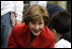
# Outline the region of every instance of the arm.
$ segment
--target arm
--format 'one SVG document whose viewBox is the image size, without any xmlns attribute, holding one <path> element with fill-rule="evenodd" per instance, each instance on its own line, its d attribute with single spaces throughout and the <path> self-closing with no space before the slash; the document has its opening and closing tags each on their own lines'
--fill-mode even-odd
<svg viewBox="0 0 72 49">
<path fill-rule="evenodd" d="M 15 6 L 16 18 L 16 24 L 21 24 L 22 23 L 23 13 L 23 8 L 24 6 L 23 1 L 14 1 Z"/>
<path fill-rule="evenodd" d="M 54 48 L 55 44 L 55 41 L 54 41 L 46 48 Z"/>
</svg>

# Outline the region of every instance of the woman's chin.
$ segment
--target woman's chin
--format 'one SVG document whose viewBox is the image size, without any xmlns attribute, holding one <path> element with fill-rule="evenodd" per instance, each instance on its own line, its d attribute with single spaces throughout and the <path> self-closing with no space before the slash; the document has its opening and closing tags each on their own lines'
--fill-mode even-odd
<svg viewBox="0 0 72 49">
<path fill-rule="evenodd" d="M 38 36 L 40 33 L 40 31 L 36 32 L 33 32 L 34 36 Z"/>
</svg>

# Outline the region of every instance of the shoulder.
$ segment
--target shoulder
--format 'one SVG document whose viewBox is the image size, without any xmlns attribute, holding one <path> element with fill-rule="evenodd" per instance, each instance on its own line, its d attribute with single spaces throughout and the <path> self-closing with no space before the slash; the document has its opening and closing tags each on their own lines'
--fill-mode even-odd
<svg viewBox="0 0 72 49">
<path fill-rule="evenodd" d="M 42 35 L 43 33 L 43 38 L 50 42 L 53 41 L 55 41 L 54 35 L 53 34 L 49 28 L 47 27 L 46 26 L 43 30 L 43 31 Z"/>
<path fill-rule="evenodd" d="M 47 3 L 47 7 L 49 8 L 53 8 L 58 6 L 59 8 L 59 6 L 55 4 Z"/>
<path fill-rule="evenodd" d="M 65 11 L 63 8 L 55 4 L 48 3 L 47 5 L 47 9 L 48 8 L 52 10 L 53 9 L 57 11 L 59 10 L 60 11 Z"/>
<path fill-rule="evenodd" d="M 25 23 L 23 23 L 19 25 L 16 25 L 12 28 L 14 29 L 17 30 L 15 29 L 19 30 L 23 29 L 28 28 Z"/>
<path fill-rule="evenodd" d="M 48 36 L 48 38 L 54 38 L 54 36 L 50 29 L 47 27 L 45 27 L 46 32 L 46 36 Z"/>
<path fill-rule="evenodd" d="M 12 33 L 15 35 L 20 35 L 24 33 L 28 30 L 28 25 L 27 27 L 25 23 L 22 23 L 22 24 L 14 26 L 12 29 L 12 30 L 11 34 Z"/>
<path fill-rule="evenodd" d="M 62 39 L 58 41 L 55 45 L 55 48 L 71 48 L 71 43 L 66 40 L 62 38 Z"/>
<path fill-rule="evenodd" d="M 70 43 L 71 41 L 71 31 L 70 31 L 66 33 L 61 37 L 69 41 Z"/>
</svg>

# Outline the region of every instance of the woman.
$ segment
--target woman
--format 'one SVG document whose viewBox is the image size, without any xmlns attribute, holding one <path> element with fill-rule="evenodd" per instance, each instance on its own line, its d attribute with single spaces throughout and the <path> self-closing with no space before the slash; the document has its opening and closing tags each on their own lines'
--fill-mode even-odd
<svg viewBox="0 0 72 49">
<path fill-rule="evenodd" d="M 24 21 L 26 23 L 20 24 L 22 25 L 17 25 L 13 27 L 11 34 L 8 39 L 8 46 L 6 47 L 11 48 L 54 48 L 55 43 L 55 39 L 53 35 L 47 26 L 49 23 L 49 15 L 46 8 L 42 6 L 38 5 L 33 5 L 31 6 L 27 9 L 27 10 L 25 14 Z"/>
</svg>

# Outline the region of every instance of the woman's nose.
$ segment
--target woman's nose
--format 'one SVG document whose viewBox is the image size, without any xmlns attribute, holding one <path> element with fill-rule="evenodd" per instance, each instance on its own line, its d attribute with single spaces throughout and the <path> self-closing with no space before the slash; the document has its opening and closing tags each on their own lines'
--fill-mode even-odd
<svg viewBox="0 0 72 49">
<path fill-rule="evenodd" d="M 35 28 L 37 30 L 39 30 L 39 25 L 36 25 Z"/>
</svg>

